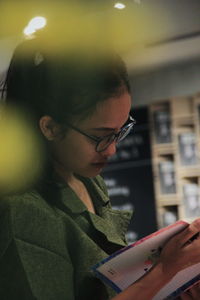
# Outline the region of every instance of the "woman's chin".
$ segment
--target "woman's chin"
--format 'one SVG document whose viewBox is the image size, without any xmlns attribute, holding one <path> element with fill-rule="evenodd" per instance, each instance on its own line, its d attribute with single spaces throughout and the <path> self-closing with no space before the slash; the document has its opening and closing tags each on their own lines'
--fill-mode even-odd
<svg viewBox="0 0 200 300">
<path fill-rule="evenodd" d="M 83 177 L 92 178 L 98 175 L 102 172 L 103 166 L 91 165 L 91 167 L 80 171 L 81 172 L 78 172 L 76 173 Z"/>
</svg>

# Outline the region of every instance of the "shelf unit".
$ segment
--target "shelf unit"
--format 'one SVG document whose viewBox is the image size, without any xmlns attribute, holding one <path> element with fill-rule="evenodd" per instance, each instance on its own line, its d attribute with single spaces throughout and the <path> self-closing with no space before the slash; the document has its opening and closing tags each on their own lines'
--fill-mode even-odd
<svg viewBox="0 0 200 300">
<path fill-rule="evenodd" d="M 200 216 L 200 126 L 200 94 L 186 97 L 176 97 L 152 103 L 149 107 L 151 142 L 153 171 L 157 214 L 157 220 L 159 228 L 170 224 L 179 219 L 183 219 L 189 222 Z"/>
</svg>

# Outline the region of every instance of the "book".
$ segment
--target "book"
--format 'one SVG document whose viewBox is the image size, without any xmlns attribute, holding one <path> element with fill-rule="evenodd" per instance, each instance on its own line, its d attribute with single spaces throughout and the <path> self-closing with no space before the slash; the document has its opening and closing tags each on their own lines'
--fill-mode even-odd
<svg viewBox="0 0 200 300">
<path fill-rule="evenodd" d="M 163 247 L 168 240 L 177 233 L 181 231 L 189 225 L 187 222 L 181 220 L 173 224 L 159 230 L 121 249 L 92 267 L 92 270 L 98 278 L 99 278 L 118 292 L 121 292 L 140 278 L 151 269 L 152 266 L 157 262 Z M 200 262 L 179 272 L 154 296 L 152 300 L 174 299 L 180 295 L 184 291 L 200 280 Z"/>
</svg>

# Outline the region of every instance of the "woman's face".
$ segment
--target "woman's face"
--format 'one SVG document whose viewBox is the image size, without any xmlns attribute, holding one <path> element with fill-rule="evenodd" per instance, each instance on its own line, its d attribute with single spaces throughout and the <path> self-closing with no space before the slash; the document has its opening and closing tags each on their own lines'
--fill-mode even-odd
<svg viewBox="0 0 200 300">
<path fill-rule="evenodd" d="M 68 174 L 72 174 L 74 173 L 86 177 L 93 177 L 99 174 L 104 166 L 105 166 L 109 157 L 115 154 L 116 150 L 116 143 L 114 142 L 105 150 L 103 152 L 97 153 L 95 149 L 96 143 L 87 137 L 76 131 L 69 128 L 64 138 L 56 138 L 52 143 L 52 147 L 53 157 L 57 167 L 58 168 Z M 126 122 L 128 118 L 131 106 L 131 97 L 127 92 L 118 97 L 110 98 L 98 104 L 96 109 L 93 114 L 86 119 L 74 125 L 87 134 L 99 137 L 102 137 L 114 132 L 117 133 Z"/>
</svg>

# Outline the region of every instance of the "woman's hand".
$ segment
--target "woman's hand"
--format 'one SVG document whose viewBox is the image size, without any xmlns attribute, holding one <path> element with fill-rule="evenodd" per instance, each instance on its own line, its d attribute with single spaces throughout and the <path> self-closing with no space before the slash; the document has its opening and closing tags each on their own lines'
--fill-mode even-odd
<svg viewBox="0 0 200 300">
<path fill-rule="evenodd" d="M 113 298 L 113 300 L 127 300 L 138 299 L 138 294 L 140 299 L 141 300 L 152 299 L 164 285 L 166 285 L 177 273 L 185 268 L 197 263 L 200 263 L 200 239 L 196 239 L 191 242 L 192 237 L 200 232 L 200 219 L 194 220 L 194 222 L 181 232 L 169 240 L 162 250 L 161 253 L 160 259 L 146 274 L 133 284 Z M 199 300 L 200 298 L 198 294 L 200 289 L 196 287 L 193 287 L 189 295 L 189 291 L 184 293 L 179 300 Z"/>
<path fill-rule="evenodd" d="M 192 288 L 191 288 L 182 294 L 180 297 L 176 298 L 176 300 L 199 300 L 200 298 L 200 283 L 195 284 Z"/>
<path fill-rule="evenodd" d="M 200 263 L 200 239 L 196 239 L 191 242 L 191 238 L 196 234 L 200 233 L 200 218 L 192 222 L 188 227 L 178 234 L 171 238 L 169 242 L 166 244 L 161 253 L 160 261 L 162 265 L 164 274 L 167 274 L 170 278 L 183 269 L 197 263 Z"/>
</svg>

